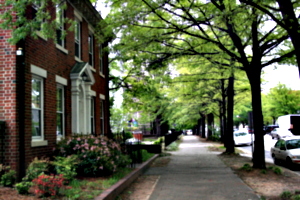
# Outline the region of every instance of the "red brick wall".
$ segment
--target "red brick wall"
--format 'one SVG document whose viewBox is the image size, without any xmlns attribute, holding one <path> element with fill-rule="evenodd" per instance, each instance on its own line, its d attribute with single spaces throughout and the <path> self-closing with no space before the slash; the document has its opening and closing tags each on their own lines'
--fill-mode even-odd
<svg viewBox="0 0 300 200">
<path fill-rule="evenodd" d="M 14 163 L 10 165 L 13 169 L 17 169 L 18 147 L 18 130 L 17 113 L 16 90 L 16 83 L 17 79 L 16 68 L 16 56 L 15 54 L 16 50 L 16 46 L 8 43 L 7 40 L 11 35 L 11 31 L 7 30 L 0 30 L 0 120 L 6 122 L 6 132 L 0 134 L 4 134 L 4 143 L 5 145 L 3 149 L 9 148 L 10 150 L 9 152 L 5 152 L 4 156 L 6 156 L 1 160 L 5 163 L 3 164 Z"/>
<path fill-rule="evenodd" d="M 74 46 L 74 32 L 67 33 L 66 44 L 67 54 L 56 48 L 55 43 L 52 39 L 45 40 L 41 38 L 35 39 L 27 37 L 22 46 L 24 53 L 24 64 L 16 66 L 16 55 L 15 57 L 16 46 L 9 45 L 6 40 L 10 32 L 6 31 L 0 30 L 0 120 L 7 121 L 6 142 L 5 162 L 17 170 L 19 165 L 18 161 L 20 157 L 18 153 L 19 143 L 20 136 L 24 142 L 24 158 L 21 159 L 26 167 L 34 157 L 40 157 L 50 155 L 56 143 L 56 85 L 55 76 L 58 75 L 68 80 L 68 84 L 65 88 L 65 127 L 66 135 L 71 135 L 71 81 L 69 80 L 71 69 L 75 65 Z M 31 128 L 32 130 L 31 119 L 31 64 L 44 69 L 47 71 L 47 78 L 44 79 L 44 134 L 45 138 L 48 142 L 48 146 L 34 147 L 31 146 L 32 137 Z M 96 134 L 100 134 L 100 102 L 99 95 L 102 94 L 106 96 L 106 114 L 108 114 L 108 107 L 109 99 L 107 90 L 108 86 L 107 80 L 108 78 L 108 59 L 106 54 L 104 61 L 105 78 L 99 75 L 98 43 L 95 41 L 94 65 L 96 70 L 93 74 L 96 82 L 92 87 L 92 90 L 96 91 L 95 106 L 95 122 Z M 82 60 L 88 63 L 88 24 L 83 17 L 82 28 Z M 24 79 L 24 83 L 20 84 L 21 92 L 17 94 L 16 85 L 17 75 Z M 66 11 L 67 17 L 74 19 L 74 9 L 69 5 Z M 17 110 L 17 95 L 24 97 L 24 103 L 20 104 Z M 18 122 L 18 116 L 24 116 L 21 123 Z M 19 128 L 17 124 L 22 124 L 20 135 L 18 133 Z M 104 132 L 108 133 L 107 125 Z M 108 123 L 108 117 L 105 122 Z"/>
</svg>

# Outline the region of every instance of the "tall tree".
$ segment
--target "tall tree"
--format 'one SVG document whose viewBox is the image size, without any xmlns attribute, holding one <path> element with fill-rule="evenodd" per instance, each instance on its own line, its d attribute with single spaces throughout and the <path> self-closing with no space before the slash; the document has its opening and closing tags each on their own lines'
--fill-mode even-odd
<svg viewBox="0 0 300 200">
<path fill-rule="evenodd" d="M 294 91 L 289 88 L 285 87 L 287 86 L 283 84 L 278 84 L 276 87 L 272 88 L 268 94 L 266 96 L 266 104 L 263 106 L 266 106 L 268 110 L 267 111 L 266 113 L 275 119 L 279 116 L 289 114 L 296 114 L 300 109 L 300 95 L 299 91 Z"/>
<path fill-rule="evenodd" d="M 298 0 L 273 0 L 263 1 L 255 0 L 257 1 L 251 0 L 240 0 L 240 2 L 250 5 L 259 10 L 270 17 L 272 21 L 276 23 L 279 26 L 286 30 L 288 34 L 290 37 L 294 50 L 295 48 L 296 61 L 298 66 L 299 72 L 299 77 L 300 75 L 300 31 L 299 16 L 295 13 L 299 12 L 300 1 Z"/>
<path fill-rule="evenodd" d="M 288 39 L 288 34 L 281 28 L 275 25 L 270 31 L 264 31 L 262 28 L 269 19 L 258 10 L 243 4 L 237 4 L 233 1 L 217 0 L 212 0 L 206 3 L 192 0 L 178 1 L 163 1 L 133 0 L 129 1 L 125 0 L 111 0 L 113 9 L 109 19 L 112 20 L 108 23 L 115 27 L 115 31 L 121 30 L 123 34 L 120 39 L 120 44 L 126 47 L 127 52 L 130 44 L 129 41 L 134 43 L 131 49 L 138 57 L 131 58 L 135 61 L 142 62 L 152 68 L 159 67 L 166 64 L 167 61 L 176 57 L 187 55 L 203 56 L 207 59 L 212 59 L 216 60 L 216 56 L 222 57 L 228 60 L 227 65 L 231 60 L 238 64 L 231 67 L 241 67 L 246 73 L 251 85 L 253 114 L 255 135 L 255 148 L 253 156 L 253 167 L 261 168 L 265 168 L 263 130 L 262 131 L 263 123 L 261 100 L 260 76 L 262 68 L 269 65 L 289 58 L 294 54 L 294 50 L 286 50 L 278 48 Z M 122 49 L 120 45 L 116 48 Z"/>
</svg>

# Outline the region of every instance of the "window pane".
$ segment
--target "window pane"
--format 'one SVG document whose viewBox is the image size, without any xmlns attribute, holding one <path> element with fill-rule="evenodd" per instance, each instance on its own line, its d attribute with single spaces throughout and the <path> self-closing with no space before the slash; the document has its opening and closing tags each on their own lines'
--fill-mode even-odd
<svg viewBox="0 0 300 200">
<path fill-rule="evenodd" d="M 92 67 L 93 65 L 93 35 L 89 35 L 88 39 L 89 47 L 89 63 Z"/>
<path fill-rule="evenodd" d="M 41 111 L 36 109 L 32 109 L 32 136 L 41 136 Z"/>
<path fill-rule="evenodd" d="M 32 90 L 31 94 L 32 100 L 32 108 L 41 108 L 41 81 L 37 79 L 34 79 L 33 77 L 32 82 Z"/>
<path fill-rule="evenodd" d="M 57 113 L 56 122 L 57 128 L 56 132 L 57 136 L 62 136 L 63 134 L 63 114 L 61 113 Z"/>
<path fill-rule="evenodd" d="M 80 25 L 80 21 L 76 20 L 75 25 L 75 56 L 79 58 L 81 58 L 80 55 L 80 45 L 81 35 L 80 28 L 81 30 Z"/>
<path fill-rule="evenodd" d="M 63 111 L 63 89 L 61 88 L 57 88 L 57 93 L 56 98 L 57 102 L 56 103 L 57 111 Z"/>
<path fill-rule="evenodd" d="M 103 61 L 102 56 L 103 58 L 103 51 L 101 43 L 99 46 L 99 59 L 100 67 L 99 65 L 100 71 L 102 74 L 103 72 Z"/>
<path fill-rule="evenodd" d="M 80 53 L 79 44 L 77 43 L 75 43 L 75 56 L 80 57 L 79 55 Z"/>
</svg>

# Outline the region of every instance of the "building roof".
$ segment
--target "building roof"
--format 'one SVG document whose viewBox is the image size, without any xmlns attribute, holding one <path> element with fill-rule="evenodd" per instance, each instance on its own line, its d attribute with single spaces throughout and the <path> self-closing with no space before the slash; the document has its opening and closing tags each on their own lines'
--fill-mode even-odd
<svg viewBox="0 0 300 200">
<path fill-rule="evenodd" d="M 89 23 L 95 27 L 96 27 L 99 22 L 99 21 L 103 20 L 103 19 L 100 14 L 94 7 L 89 0 L 69 0 L 69 1 L 77 10 L 81 12 Z"/>
</svg>

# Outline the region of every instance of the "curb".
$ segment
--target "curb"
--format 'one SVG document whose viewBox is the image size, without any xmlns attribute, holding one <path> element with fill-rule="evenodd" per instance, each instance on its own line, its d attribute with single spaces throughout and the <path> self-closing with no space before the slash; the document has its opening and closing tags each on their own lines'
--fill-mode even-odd
<svg viewBox="0 0 300 200">
<path fill-rule="evenodd" d="M 124 190 L 134 181 L 143 173 L 149 168 L 152 163 L 159 155 L 160 154 L 156 154 L 151 158 L 149 159 L 145 162 L 135 169 L 129 174 L 120 180 L 112 186 L 109 188 L 103 191 L 100 195 L 95 198 L 95 200 L 113 200 Z"/>
</svg>

